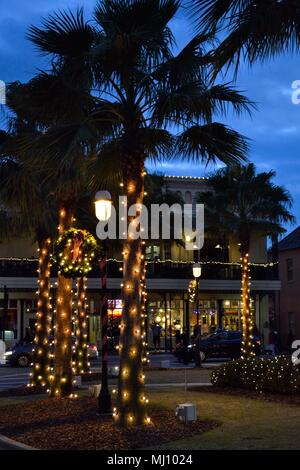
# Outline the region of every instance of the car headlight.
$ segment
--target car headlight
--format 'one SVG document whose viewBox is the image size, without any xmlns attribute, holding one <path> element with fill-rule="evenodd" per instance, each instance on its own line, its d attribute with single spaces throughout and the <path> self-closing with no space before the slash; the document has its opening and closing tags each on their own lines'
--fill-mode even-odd
<svg viewBox="0 0 300 470">
<path fill-rule="evenodd" d="M 192 345 L 188 345 L 187 348 L 190 349 L 194 346 Z"/>
<path fill-rule="evenodd" d="M 13 351 L 7 351 L 3 354 L 6 356 L 12 355 L 13 353 Z"/>
</svg>

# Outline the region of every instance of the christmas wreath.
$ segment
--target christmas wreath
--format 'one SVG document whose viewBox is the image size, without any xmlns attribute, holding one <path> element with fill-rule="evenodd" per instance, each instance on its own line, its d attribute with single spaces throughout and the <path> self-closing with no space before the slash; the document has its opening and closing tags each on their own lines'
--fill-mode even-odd
<svg viewBox="0 0 300 470">
<path fill-rule="evenodd" d="M 71 278 L 76 278 L 86 276 L 91 271 L 93 262 L 99 250 L 97 242 L 93 235 L 91 235 L 88 231 L 79 229 L 72 228 L 64 232 L 55 243 L 54 248 L 53 256 L 58 265 L 58 271 L 66 277 Z"/>
</svg>

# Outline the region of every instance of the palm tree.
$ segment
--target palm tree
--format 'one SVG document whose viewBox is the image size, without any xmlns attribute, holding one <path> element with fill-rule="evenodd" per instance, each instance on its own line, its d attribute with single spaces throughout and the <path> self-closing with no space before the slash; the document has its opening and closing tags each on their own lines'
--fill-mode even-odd
<svg viewBox="0 0 300 470">
<path fill-rule="evenodd" d="M 205 162 L 220 160 L 229 165 L 245 159 L 248 148 L 246 139 L 235 131 L 214 120 L 217 113 L 224 115 L 229 104 L 238 112 L 249 111 L 251 106 L 247 99 L 230 86 L 212 84 L 208 79 L 210 64 L 210 54 L 205 54 L 204 49 L 206 38 L 200 35 L 195 38 L 176 56 L 171 52 L 175 41 L 168 24 L 179 9 L 178 0 L 104 0 L 98 2 L 95 12 L 96 26 L 89 37 L 93 45 L 88 40 L 88 47 L 77 50 L 81 45 L 80 34 L 87 34 L 85 24 L 81 21 L 80 28 L 74 25 L 74 15 L 70 18 L 70 13 L 59 13 L 44 22 L 43 28 L 31 28 L 30 37 L 40 50 L 55 58 L 59 57 L 58 66 L 70 80 L 73 63 L 81 59 L 82 66 L 90 80 L 91 75 L 87 70 L 92 71 L 94 92 L 93 97 L 95 105 L 89 118 L 93 128 L 98 134 L 98 140 L 92 149 L 97 161 L 114 168 L 121 177 L 120 181 L 126 192 L 129 206 L 143 202 L 144 191 L 145 161 L 149 157 L 154 159 L 171 157 L 175 155 Z M 118 410 L 115 414 L 116 421 L 122 425 L 147 422 L 144 391 L 144 378 L 142 368 L 141 313 L 141 289 L 140 282 L 143 256 L 141 240 L 129 237 L 123 243 L 124 266 L 123 273 L 123 316 L 121 334 L 121 353 Z M 65 228 L 66 211 L 73 212 L 74 198 L 66 199 L 62 203 L 60 227 Z M 59 296 L 65 304 L 63 310 L 68 312 L 68 297 L 61 292 Z M 60 127 L 58 140 L 62 143 L 66 130 Z M 132 225 L 137 224 L 136 216 L 129 216 L 128 221 Z M 62 163 L 69 162 L 70 153 L 63 152 L 66 157 Z M 76 46 L 65 44 L 74 39 L 74 28 Z M 54 137 L 52 132 L 47 132 L 46 140 Z M 82 118 L 85 125 L 88 119 L 85 113 Z M 69 289 L 65 285 L 63 293 Z"/>
<path fill-rule="evenodd" d="M 95 50 L 99 64 L 98 90 L 102 98 L 99 115 L 105 111 L 115 123 L 114 136 L 99 149 L 99 159 L 107 157 L 111 147 L 111 159 L 117 153 L 120 157 L 116 166 L 121 169 L 121 181 L 127 197 L 129 206 L 142 203 L 144 198 L 145 161 L 148 157 L 163 158 L 181 154 L 181 158 L 193 158 L 197 161 L 220 159 L 226 163 L 238 162 L 245 157 L 247 146 L 244 138 L 220 123 L 212 122 L 215 112 L 224 111 L 227 104 L 232 104 L 237 111 L 249 110 L 249 102 L 232 88 L 220 85 L 209 85 L 207 79 L 207 68 L 208 56 L 204 55 L 204 38 L 200 35 L 192 41 L 175 57 L 172 52 L 173 36 L 168 24 L 178 10 L 179 2 L 175 0 L 161 1 L 140 0 L 124 1 L 117 0 L 107 1 L 98 1 L 95 16 L 99 29 L 99 45 Z M 120 368 L 118 398 L 118 408 L 115 413 L 116 421 L 121 425 L 147 422 L 142 364 L 141 315 L 141 284 L 143 256 L 142 241 L 129 235 L 123 244 L 123 310 L 120 346 Z M 132 227 L 138 223 L 139 210 L 136 215 L 127 218 Z M 180 131 L 176 137 L 170 129 Z"/>
<path fill-rule="evenodd" d="M 49 337 L 51 329 L 51 320 L 52 316 L 50 298 L 50 276 L 52 241 L 55 224 L 55 207 L 48 186 L 41 184 L 41 173 L 28 168 L 23 160 L 14 155 L 2 160 L 0 166 L 0 200 L 10 215 L 8 222 L 9 230 L 9 236 L 18 236 L 22 235 L 33 237 L 38 246 L 38 276 L 37 309 L 35 344 L 33 359 L 33 369 L 30 382 L 30 386 L 50 386 L 50 346 Z M 11 140 L 7 139 L 8 146 Z"/>
<path fill-rule="evenodd" d="M 269 59 L 282 53 L 299 51 L 300 45 L 300 6 L 298 0 L 265 0 L 261 1 L 253 0 L 230 0 L 226 2 L 222 0 L 192 0 L 191 7 L 199 29 L 209 32 L 226 31 L 227 35 L 215 52 L 218 68 L 235 63 L 236 69 L 244 59 L 251 64 L 255 61 Z"/>
<path fill-rule="evenodd" d="M 252 337 L 253 326 L 251 312 L 251 300 L 250 296 L 251 282 L 249 262 L 250 238 L 254 231 L 267 235 L 275 235 L 286 232 L 282 224 L 294 222 L 294 218 L 290 212 L 292 201 L 290 194 L 282 187 L 275 185 L 272 181 L 275 171 L 257 173 L 253 163 L 246 166 L 237 166 L 231 169 L 222 169 L 210 178 L 209 184 L 212 190 L 199 196 L 199 202 L 204 203 L 206 211 L 206 219 L 208 223 L 208 230 L 219 234 L 222 238 L 231 235 L 239 242 L 241 257 L 242 279 L 242 316 L 243 334 L 242 357 L 248 357 L 254 355 Z"/>
<path fill-rule="evenodd" d="M 34 114 L 45 123 L 45 132 L 35 142 L 31 142 L 30 147 L 35 157 L 34 162 L 47 168 L 52 180 L 56 179 L 61 183 L 56 188 L 56 196 L 59 202 L 59 225 L 58 236 L 60 236 L 73 225 L 76 204 L 83 188 L 84 175 L 83 164 L 88 151 L 88 139 L 92 139 L 90 128 L 87 124 L 87 117 L 92 101 L 90 94 L 92 78 L 88 55 L 94 40 L 94 29 L 84 21 L 82 9 L 74 13 L 68 12 L 50 16 L 43 21 L 42 28 L 32 26 L 29 30 L 28 37 L 44 55 L 51 56 L 51 69 L 49 73 L 41 73 L 31 81 L 26 102 Z M 59 272 L 58 277 L 55 337 L 55 359 L 53 380 L 51 382 L 51 396 L 60 397 L 70 395 L 72 391 L 72 343 L 71 339 L 72 305 L 72 281 Z"/>
</svg>

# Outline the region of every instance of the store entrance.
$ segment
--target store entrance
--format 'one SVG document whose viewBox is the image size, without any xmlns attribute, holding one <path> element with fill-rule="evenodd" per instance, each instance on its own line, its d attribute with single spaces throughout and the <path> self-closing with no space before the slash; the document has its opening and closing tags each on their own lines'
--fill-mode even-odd
<svg viewBox="0 0 300 470">
<path fill-rule="evenodd" d="M 193 321 L 193 333 L 194 337 L 199 326 L 200 329 L 200 334 L 205 335 L 209 334 L 215 331 L 217 327 L 218 321 L 217 322 L 218 317 L 217 304 L 215 300 L 199 300 L 196 309 L 194 310 Z"/>
<path fill-rule="evenodd" d="M 118 353 L 120 336 L 120 328 L 122 312 L 122 299 L 108 299 L 108 334 L 109 348 L 112 353 Z"/>
<path fill-rule="evenodd" d="M 187 334 L 186 328 L 185 301 L 184 299 L 174 295 L 174 297 L 170 296 L 166 299 L 149 300 L 147 303 L 147 341 L 149 350 L 160 351 L 171 351 L 175 346 L 179 339 L 183 334 Z"/>
<path fill-rule="evenodd" d="M 241 329 L 241 302 L 238 300 L 224 300 L 223 303 L 223 314 L 222 325 L 223 329 L 228 330 L 236 331 Z"/>
</svg>

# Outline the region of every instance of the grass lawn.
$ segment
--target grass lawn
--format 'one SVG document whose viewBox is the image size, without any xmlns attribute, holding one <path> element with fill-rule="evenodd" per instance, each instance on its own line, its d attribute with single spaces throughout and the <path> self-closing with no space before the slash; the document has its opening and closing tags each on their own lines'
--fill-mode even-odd
<svg viewBox="0 0 300 470">
<path fill-rule="evenodd" d="M 188 450 L 231 449 L 300 449 L 300 406 L 275 403 L 243 397 L 201 392 L 185 392 L 181 389 L 174 389 L 170 391 L 162 390 L 147 390 L 151 407 L 168 409 L 174 411 L 177 403 L 190 402 L 196 403 L 198 416 L 202 420 L 216 420 L 222 423 L 219 427 L 204 433 L 151 448 L 153 449 Z M 45 396 L 0 398 L 0 406 L 10 405 L 42 398 Z M 86 396 L 86 391 L 79 393 Z"/>
<path fill-rule="evenodd" d="M 177 391 L 172 393 L 156 391 L 150 393 L 151 403 L 171 409 L 175 409 L 176 404 L 183 402 L 194 402 L 197 406 L 197 411 L 199 419 L 214 419 L 222 422 L 221 426 L 200 436 L 191 437 L 163 445 L 157 449 L 191 450 L 228 449 L 300 449 L 300 406 L 272 403 L 259 400 L 207 393 Z"/>
</svg>

